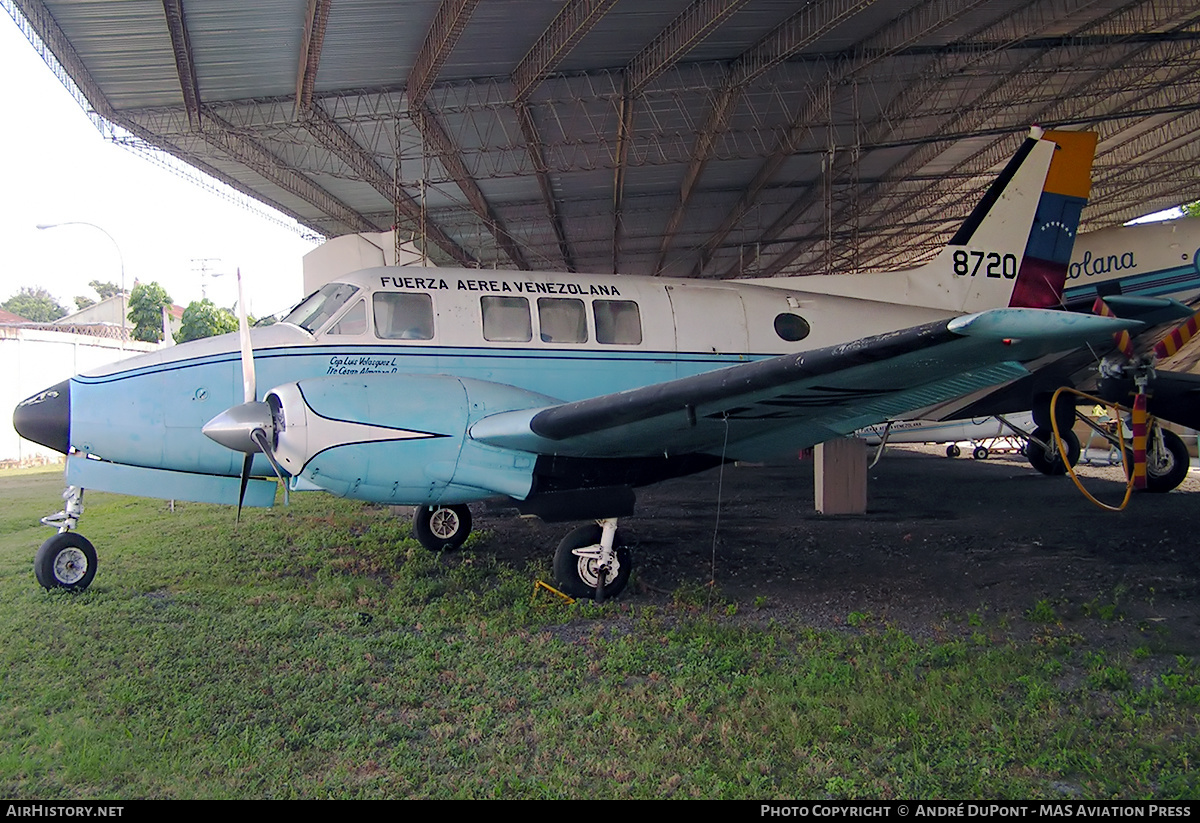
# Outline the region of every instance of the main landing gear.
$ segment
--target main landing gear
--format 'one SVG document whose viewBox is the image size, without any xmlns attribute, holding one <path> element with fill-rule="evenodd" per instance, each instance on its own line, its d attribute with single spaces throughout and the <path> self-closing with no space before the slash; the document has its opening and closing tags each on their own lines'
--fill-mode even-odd
<svg viewBox="0 0 1200 823">
<path fill-rule="evenodd" d="M 1059 476 L 1067 474 L 1067 464 L 1074 468 L 1081 456 L 1081 444 L 1074 432 L 1069 429 L 1062 432 L 1062 440 L 1066 459 L 1065 463 L 1063 452 L 1059 450 L 1052 427 L 1038 427 L 1029 437 L 1026 447 L 1025 454 L 1030 464 L 1041 473 L 1052 476 Z"/>
<path fill-rule="evenodd" d="M 578 527 L 567 534 L 559 544 L 555 553 L 553 566 L 556 583 L 563 592 L 573 597 L 594 598 L 598 603 L 609 597 L 616 597 L 624 590 L 632 570 L 632 559 L 629 550 L 620 540 L 616 518 L 609 518 Z"/>
<path fill-rule="evenodd" d="M 553 562 L 554 579 L 562 592 L 575 598 L 593 598 L 598 602 L 617 596 L 624 590 L 632 570 L 631 552 L 621 541 L 616 518 L 609 518 L 575 528 L 564 537 L 557 547 Z M 472 523 L 470 511 L 466 505 L 420 506 L 413 513 L 413 534 L 424 547 L 432 551 L 452 551 L 462 546 L 471 531 Z"/>
<path fill-rule="evenodd" d="M 1181 484 L 1188 474 L 1190 463 L 1189 453 L 1183 441 L 1177 434 L 1163 428 L 1156 422 L 1147 438 L 1146 461 L 1146 492 L 1163 493 L 1171 491 Z M 1132 472 L 1132 465 L 1126 468 L 1127 475 Z"/>
<path fill-rule="evenodd" d="M 58 533 L 44 542 L 36 553 L 34 563 L 35 576 L 39 584 L 48 590 L 63 589 L 70 591 L 84 591 L 94 578 L 97 568 L 97 554 L 90 541 L 74 531 L 83 512 L 83 489 L 71 485 L 63 494 L 65 505 L 62 511 L 41 519 L 42 524 L 58 528 Z"/>
<path fill-rule="evenodd" d="M 471 532 L 472 522 L 469 508 L 465 505 L 452 505 L 450 506 L 419 506 L 414 510 L 412 526 L 414 537 L 427 549 L 438 552 L 455 550 L 461 547 Z"/>
</svg>

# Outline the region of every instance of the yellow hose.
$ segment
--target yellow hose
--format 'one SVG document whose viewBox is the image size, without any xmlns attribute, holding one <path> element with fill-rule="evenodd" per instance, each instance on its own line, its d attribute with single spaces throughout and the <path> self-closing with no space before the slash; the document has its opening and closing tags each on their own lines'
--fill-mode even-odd
<svg viewBox="0 0 1200 823">
<path fill-rule="evenodd" d="M 1069 476 L 1083 495 L 1096 506 L 1108 511 L 1122 511 L 1127 505 L 1134 487 L 1133 472 L 1129 470 L 1129 454 L 1124 441 L 1120 411 L 1127 411 L 1124 407 L 1117 405 L 1067 386 L 1062 386 L 1053 394 L 1050 404 L 1050 413 L 1055 446 L 1067 469 Z M 1117 425 L 1116 436 L 1121 448 L 1122 464 L 1127 476 L 1125 496 L 1119 506 L 1112 506 L 1100 501 L 1085 489 L 1067 458 L 1055 411 L 1056 402 L 1063 392 L 1068 392 L 1096 404 L 1113 409 Z"/>
</svg>

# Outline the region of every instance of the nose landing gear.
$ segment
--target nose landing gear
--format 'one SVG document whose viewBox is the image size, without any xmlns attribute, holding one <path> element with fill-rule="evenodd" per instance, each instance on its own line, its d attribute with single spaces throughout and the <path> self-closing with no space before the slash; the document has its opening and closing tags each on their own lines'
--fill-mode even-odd
<svg viewBox="0 0 1200 823">
<path fill-rule="evenodd" d="M 44 542 L 35 555 L 34 564 L 35 576 L 39 584 L 48 590 L 63 589 L 70 591 L 84 591 L 94 578 L 97 568 L 97 554 L 92 543 L 74 530 L 83 512 L 83 489 L 75 486 L 69 486 L 63 495 L 65 503 L 64 510 L 41 519 L 42 524 L 58 528 L 58 533 Z"/>
</svg>

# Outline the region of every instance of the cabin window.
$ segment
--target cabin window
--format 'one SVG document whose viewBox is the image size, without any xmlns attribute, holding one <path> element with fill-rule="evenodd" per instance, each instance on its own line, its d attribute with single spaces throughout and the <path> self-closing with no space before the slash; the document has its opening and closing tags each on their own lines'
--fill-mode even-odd
<svg viewBox="0 0 1200 823">
<path fill-rule="evenodd" d="M 424 293 L 387 292 L 378 292 L 373 295 L 373 312 L 377 336 L 383 339 L 412 340 L 429 340 L 433 338 L 434 325 L 431 295 Z"/>
<path fill-rule="evenodd" d="M 337 335 L 363 335 L 367 329 L 366 305 L 365 301 L 360 299 L 354 304 L 327 333 Z"/>
<path fill-rule="evenodd" d="M 774 328 L 778 336 L 785 341 L 793 342 L 801 340 L 807 337 L 811 330 L 809 323 L 803 318 L 798 315 L 790 313 L 781 313 L 774 319 Z"/>
<path fill-rule="evenodd" d="M 284 318 L 283 322 L 291 323 L 313 333 L 326 323 L 358 290 L 357 286 L 340 283 L 328 283 L 303 301 Z"/>
<path fill-rule="evenodd" d="M 582 300 L 571 298 L 538 298 L 537 302 L 539 319 L 540 335 L 542 341 L 552 343 L 587 343 L 588 337 L 585 307 Z"/>
<path fill-rule="evenodd" d="M 637 345 L 642 342 L 642 329 L 638 305 L 634 301 L 616 300 L 595 300 L 593 304 L 597 342 L 604 344 Z"/>
<path fill-rule="evenodd" d="M 529 304 L 527 299 L 522 297 L 484 296 L 481 300 L 484 338 L 489 341 L 500 342 L 527 342 L 532 339 L 531 320 Z"/>
</svg>

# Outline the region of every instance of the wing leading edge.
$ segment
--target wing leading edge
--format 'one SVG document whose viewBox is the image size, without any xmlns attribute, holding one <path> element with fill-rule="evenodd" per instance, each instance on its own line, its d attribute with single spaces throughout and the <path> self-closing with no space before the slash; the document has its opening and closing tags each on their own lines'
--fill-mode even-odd
<svg viewBox="0 0 1200 823">
<path fill-rule="evenodd" d="M 797 354 L 783 355 L 627 391 L 553 406 L 494 414 L 475 423 L 469 431 L 472 439 L 500 447 L 546 455 L 600 458 L 673 455 L 703 452 L 739 459 L 761 459 L 828 440 L 909 411 L 1027 374 L 1022 362 L 1059 350 L 1108 339 L 1116 331 L 1141 325 L 1135 321 L 1035 309 L 996 309 Z"/>
</svg>

